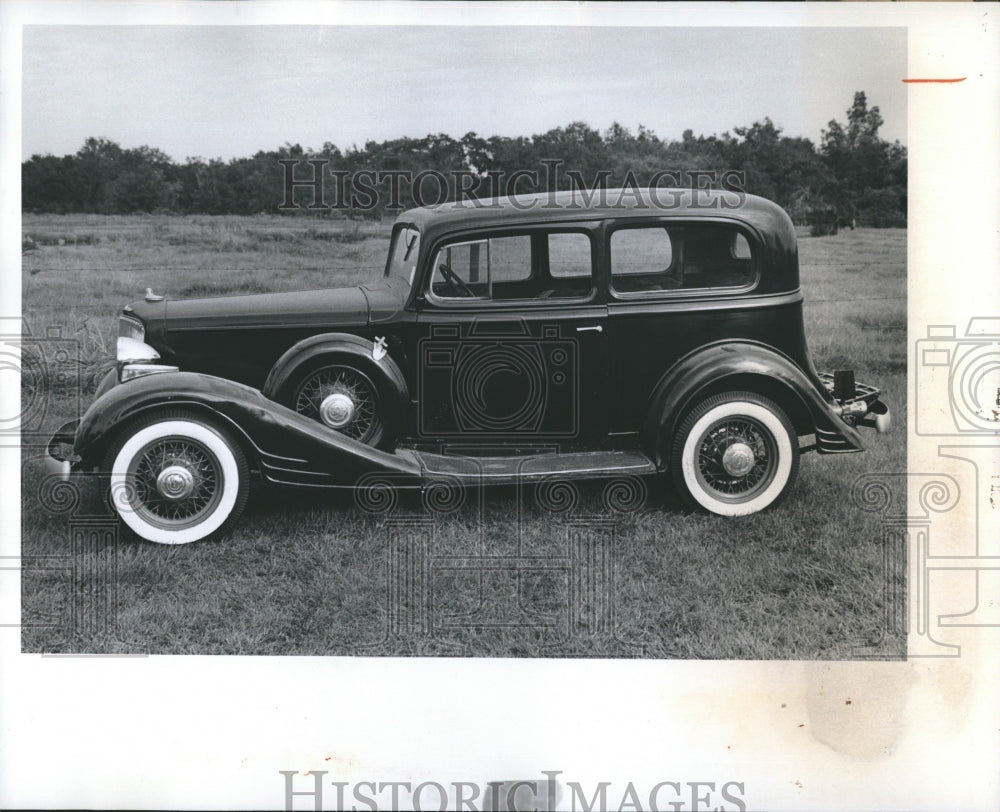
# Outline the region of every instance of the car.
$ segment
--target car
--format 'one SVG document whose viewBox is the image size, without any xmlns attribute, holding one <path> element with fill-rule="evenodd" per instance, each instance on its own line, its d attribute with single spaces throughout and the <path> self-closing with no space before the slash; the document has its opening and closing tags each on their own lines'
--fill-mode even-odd
<svg viewBox="0 0 1000 812">
<path fill-rule="evenodd" d="M 152 293 L 122 309 L 116 362 L 83 417 L 61 428 L 49 445 L 50 466 L 57 477 L 94 469 L 109 477 L 113 504 L 124 523 L 143 539 L 164 543 L 195 542 L 231 527 L 246 504 L 250 481 L 316 488 L 407 488 L 659 475 L 673 487 L 686 507 L 724 516 L 746 515 L 777 505 L 793 486 L 802 452 L 833 454 L 863 450 L 859 427 L 888 431 L 891 416 L 875 387 L 855 382 L 852 370 L 818 374 L 806 346 L 795 229 L 782 208 L 757 196 L 699 189 L 625 189 L 604 194 L 569 192 L 441 204 L 404 211 L 393 224 L 384 274 L 358 287 L 180 300 Z"/>
</svg>

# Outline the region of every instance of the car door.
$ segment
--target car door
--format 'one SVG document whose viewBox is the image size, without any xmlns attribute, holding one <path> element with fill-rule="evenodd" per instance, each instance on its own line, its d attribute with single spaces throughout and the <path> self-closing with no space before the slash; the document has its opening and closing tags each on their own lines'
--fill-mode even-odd
<svg viewBox="0 0 1000 812">
<path fill-rule="evenodd" d="M 469 453 L 493 453 L 538 446 L 553 450 L 597 443 L 607 434 L 607 309 L 598 292 L 594 271 L 594 241 L 588 228 L 532 229 L 476 234 L 444 241 L 433 251 L 418 314 L 417 383 L 419 440 L 462 447 Z"/>
<path fill-rule="evenodd" d="M 647 415 L 653 391 L 664 374 L 683 357 L 704 346 L 726 340 L 773 341 L 767 326 L 777 320 L 753 318 L 745 294 L 754 285 L 757 275 L 750 231 L 728 220 L 710 221 L 706 218 L 689 221 L 665 218 L 609 220 L 606 240 L 609 271 L 609 351 L 615 359 L 612 386 L 617 398 L 609 431 L 622 437 L 639 432 Z"/>
</svg>

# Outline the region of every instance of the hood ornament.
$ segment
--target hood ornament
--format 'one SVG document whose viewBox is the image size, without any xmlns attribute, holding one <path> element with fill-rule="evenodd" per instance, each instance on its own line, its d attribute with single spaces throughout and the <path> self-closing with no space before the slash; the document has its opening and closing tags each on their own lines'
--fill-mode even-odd
<svg viewBox="0 0 1000 812">
<path fill-rule="evenodd" d="M 372 351 L 372 359 L 377 362 L 387 354 L 387 343 L 385 337 L 376 337 Z"/>
<path fill-rule="evenodd" d="M 150 302 L 158 302 L 163 300 L 165 298 L 161 295 L 155 294 L 151 287 L 147 287 L 145 295 L 145 301 Z"/>
</svg>

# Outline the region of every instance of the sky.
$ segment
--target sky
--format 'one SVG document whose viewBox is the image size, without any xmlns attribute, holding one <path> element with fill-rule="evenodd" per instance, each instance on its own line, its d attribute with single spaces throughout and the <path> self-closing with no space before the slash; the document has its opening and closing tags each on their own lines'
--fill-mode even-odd
<svg viewBox="0 0 1000 812">
<path fill-rule="evenodd" d="M 603 132 L 616 120 L 634 132 L 641 123 L 663 138 L 676 139 L 688 128 L 698 135 L 720 134 L 768 117 L 788 135 L 818 140 L 830 119 L 844 121 L 856 91 L 863 90 L 885 118 L 881 137 L 906 143 L 906 32 L 904 28 L 754 28 L 232 26 L 31 26 L 24 28 L 22 155 L 75 153 L 87 137 L 107 137 L 126 147 L 158 147 L 176 161 L 191 157 L 231 159 L 292 143 L 315 149 L 330 141 L 342 149 L 368 141 L 443 132 L 457 139 L 472 130 L 481 135 L 529 135 L 580 120 Z"/>
</svg>

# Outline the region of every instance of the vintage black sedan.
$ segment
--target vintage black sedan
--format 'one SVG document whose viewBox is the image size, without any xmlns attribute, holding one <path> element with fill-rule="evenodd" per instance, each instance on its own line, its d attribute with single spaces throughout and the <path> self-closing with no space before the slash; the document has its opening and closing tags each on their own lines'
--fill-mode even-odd
<svg viewBox="0 0 1000 812">
<path fill-rule="evenodd" d="M 48 448 L 57 473 L 96 469 L 109 474 L 113 503 L 125 524 L 143 539 L 165 543 L 195 542 L 229 526 L 245 507 L 250 481 L 301 486 L 425 488 L 437 482 L 482 484 L 665 474 L 688 507 L 730 517 L 774 506 L 791 488 L 804 450 L 828 454 L 862 450 L 858 425 L 888 430 L 890 417 L 877 389 L 855 382 L 851 371 L 817 374 L 806 347 L 794 227 L 784 211 L 765 199 L 722 191 L 629 189 L 452 203 L 403 212 L 393 226 L 384 274 L 359 287 L 177 301 L 151 292 L 121 313 L 117 361 L 83 418 L 62 428 Z"/>
</svg>

